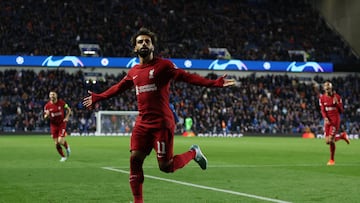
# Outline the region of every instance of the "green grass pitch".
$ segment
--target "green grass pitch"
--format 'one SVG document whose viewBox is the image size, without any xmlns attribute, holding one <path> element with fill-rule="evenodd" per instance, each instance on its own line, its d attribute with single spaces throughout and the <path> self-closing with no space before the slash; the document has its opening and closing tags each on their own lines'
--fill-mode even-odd
<svg viewBox="0 0 360 203">
<path fill-rule="evenodd" d="M 199 144 L 202 150 L 209 160 L 208 170 L 202 171 L 193 160 L 188 165 L 172 174 L 162 173 L 158 168 L 154 152 L 145 160 L 144 171 L 146 175 L 144 185 L 144 198 L 146 203 L 225 203 L 244 202 L 248 203 L 273 202 L 322 202 L 326 203 L 337 202 L 360 202 L 360 141 L 354 139 L 349 146 L 343 141 L 337 142 L 336 161 L 336 166 L 326 166 L 329 156 L 329 147 L 319 139 L 253 137 L 231 138 L 213 138 L 195 137 L 187 138 L 176 136 L 175 141 L 175 154 L 188 150 L 190 145 L 194 143 Z M 129 158 L 129 137 L 66 137 L 73 151 L 67 162 L 61 163 L 50 136 L 13 136 L 0 136 L 0 203 L 75 203 L 79 202 L 90 203 L 129 203 L 132 199 L 128 182 Z"/>
</svg>

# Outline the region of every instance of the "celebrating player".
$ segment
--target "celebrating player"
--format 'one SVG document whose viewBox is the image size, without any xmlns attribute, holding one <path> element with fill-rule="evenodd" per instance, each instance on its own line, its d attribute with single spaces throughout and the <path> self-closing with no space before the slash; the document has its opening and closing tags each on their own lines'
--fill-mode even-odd
<svg viewBox="0 0 360 203">
<path fill-rule="evenodd" d="M 70 147 L 65 139 L 66 135 L 66 124 L 69 120 L 72 111 L 71 110 L 71 109 L 66 102 L 61 99 L 58 99 L 58 94 L 54 91 L 50 91 L 49 96 L 49 101 L 45 104 L 44 109 L 44 119 L 48 119 L 48 117 L 50 121 L 50 125 L 51 135 L 55 143 L 57 151 L 61 156 L 60 162 L 61 161 L 62 162 L 66 161 L 70 154 Z M 64 146 L 67 154 L 65 155 L 63 151 L 62 146 Z"/>
<path fill-rule="evenodd" d="M 135 203 L 143 203 L 143 193 L 142 188 L 144 179 L 143 168 L 143 161 L 153 148 L 157 154 L 158 165 L 161 171 L 168 173 L 173 172 L 183 167 L 194 159 L 204 171 L 207 167 L 207 159 L 202 153 L 198 145 L 192 145 L 189 151 L 174 156 L 173 151 L 173 147 L 175 124 L 173 114 L 169 106 L 169 88 L 171 80 L 187 82 L 196 85 L 211 87 L 222 87 L 234 85 L 235 81 L 232 79 L 225 79 L 226 75 L 214 80 L 207 79 L 196 74 L 192 74 L 176 67 L 171 61 L 154 56 L 154 46 L 156 42 L 156 34 L 145 28 L 141 28 L 131 39 L 133 50 L 139 58 L 140 64 L 133 66 L 122 80 L 105 91 L 99 94 L 88 91 L 90 95 L 84 98 L 83 105 L 89 108 L 95 103 L 107 99 L 135 86 L 139 112 L 134 129 L 133 128 L 130 144 L 130 185 Z"/>
<path fill-rule="evenodd" d="M 336 147 L 335 142 L 341 139 L 345 140 L 349 144 L 350 142 L 346 133 L 347 132 L 341 132 L 340 137 L 336 137 L 336 135 L 339 131 L 341 121 L 340 118 L 340 114 L 343 113 L 343 105 L 342 101 L 341 96 L 334 91 L 331 83 L 328 81 L 324 83 L 324 94 L 321 95 L 319 99 L 319 103 L 321 111 L 322 116 L 324 120 L 324 133 L 326 142 L 330 147 L 330 159 L 326 165 L 335 165 L 335 151 Z"/>
</svg>

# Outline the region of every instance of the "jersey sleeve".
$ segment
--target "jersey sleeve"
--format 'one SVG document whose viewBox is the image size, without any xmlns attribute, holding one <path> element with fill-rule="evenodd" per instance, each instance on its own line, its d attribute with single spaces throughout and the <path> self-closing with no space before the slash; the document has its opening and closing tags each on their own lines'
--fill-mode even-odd
<svg viewBox="0 0 360 203">
<path fill-rule="evenodd" d="M 98 94 L 96 93 L 92 93 L 92 102 L 95 103 L 99 101 L 107 99 L 112 97 L 120 93 L 126 91 L 124 90 L 130 89 L 133 85 L 132 79 L 131 78 L 128 73 L 122 80 L 116 84 L 112 86 L 103 92 Z"/>
<path fill-rule="evenodd" d="M 321 114 L 323 118 L 326 118 L 327 116 L 325 109 L 325 107 L 322 100 L 323 100 L 321 95 L 319 98 L 319 103 Z"/>
<path fill-rule="evenodd" d="M 169 61 L 168 60 L 169 69 L 169 73 L 170 71 L 175 81 L 181 81 L 189 83 L 195 85 L 210 87 L 222 87 L 224 83 L 224 78 L 222 77 L 217 78 L 219 79 L 214 80 L 208 79 L 199 75 L 194 73 L 190 73 L 184 70 L 177 68 L 176 65 Z"/>
<path fill-rule="evenodd" d="M 337 106 L 337 110 L 338 108 L 339 113 L 343 113 L 344 111 L 342 99 L 340 95 L 336 94 L 335 96 L 336 96 L 338 101 Z"/>
</svg>

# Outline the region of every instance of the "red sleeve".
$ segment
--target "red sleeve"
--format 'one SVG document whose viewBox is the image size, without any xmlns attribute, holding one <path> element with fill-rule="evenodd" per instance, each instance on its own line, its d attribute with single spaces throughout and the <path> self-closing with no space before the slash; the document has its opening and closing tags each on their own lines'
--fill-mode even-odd
<svg viewBox="0 0 360 203">
<path fill-rule="evenodd" d="M 339 112 L 342 113 L 344 112 L 342 99 L 341 99 L 340 95 L 336 94 L 335 96 L 336 96 L 338 101 L 337 106 Z"/>
<path fill-rule="evenodd" d="M 210 87 L 223 87 L 224 81 L 224 77 L 222 76 L 215 80 L 208 79 L 197 74 L 187 72 L 183 70 L 178 68 L 173 64 L 171 66 L 171 71 L 173 72 L 174 76 L 174 80 L 179 81 L 181 81 L 189 83 L 195 85 Z"/>
<path fill-rule="evenodd" d="M 323 106 L 322 98 L 322 94 L 319 99 L 319 104 L 321 111 L 322 117 L 324 118 L 328 117 L 327 116 L 324 105 Z"/>
<path fill-rule="evenodd" d="M 133 82 L 132 81 L 128 75 L 126 75 L 121 81 L 114 85 L 109 88 L 103 92 L 98 94 L 94 93 L 92 93 L 92 102 L 95 103 L 99 101 L 107 99 L 112 97 L 118 94 L 119 93 L 123 92 L 128 89 L 129 89 L 133 86 Z"/>
</svg>

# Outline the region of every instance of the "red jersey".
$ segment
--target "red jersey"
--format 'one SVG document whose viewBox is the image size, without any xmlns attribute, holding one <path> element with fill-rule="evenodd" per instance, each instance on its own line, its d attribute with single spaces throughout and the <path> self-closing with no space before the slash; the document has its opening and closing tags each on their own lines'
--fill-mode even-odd
<svg viewBox="0 0 360 203">
<path fill-rule="evenodd" d="M 59 125 L 63 123 L 63 121 L 65 114 L 65 109 L 67 104 L 61 99 L 60 99 L 55 103 L 47 102 L 44 107 L 44 111 L 48 110 L 50 113 L 49 118 L 51 126 L 52 125 Z"/>
<path fill-rule="evenodd" d="M 137 99 L 139 115 L 137 118 L 137 125 L 142 125 L 146 127 L 153 128 L 169 127 L 175 124 L 173 114 L 169 106 L 170 86 L 171 80 L 187 82 L 191 84 L 212 87 L 222 87 L 224 83 L 223 77 L 221 77 L 216 80 L 212 80 L 204 78 L 196 74 L 192 74 L 176 67 L 171 61 L 160 58 L 155 58 L 149 64 L 138 64 L 131 68 L 126 76 L 119 82 L 100 94 L 92 93 L 92 102 L 94 103 L 98 101 L 106 99 L 133 87 L 135 87 Z"/>
<path fill-rule="evenodd" d="M 325 94 L 320 95 L 319 102 L 320 107 L 322 116 L 324 118 L 329 118 L 329 120 L 333 120 L 330 118 L 339 118 L 341 113 L 343 113 L 343 105 L 342 100 L 339 94 L 335 93 L 333 95 L 329 96 Z M 335 96 L 336 97 L 338 102 L 337 105 L 334 101 Z"/>
</svg>

